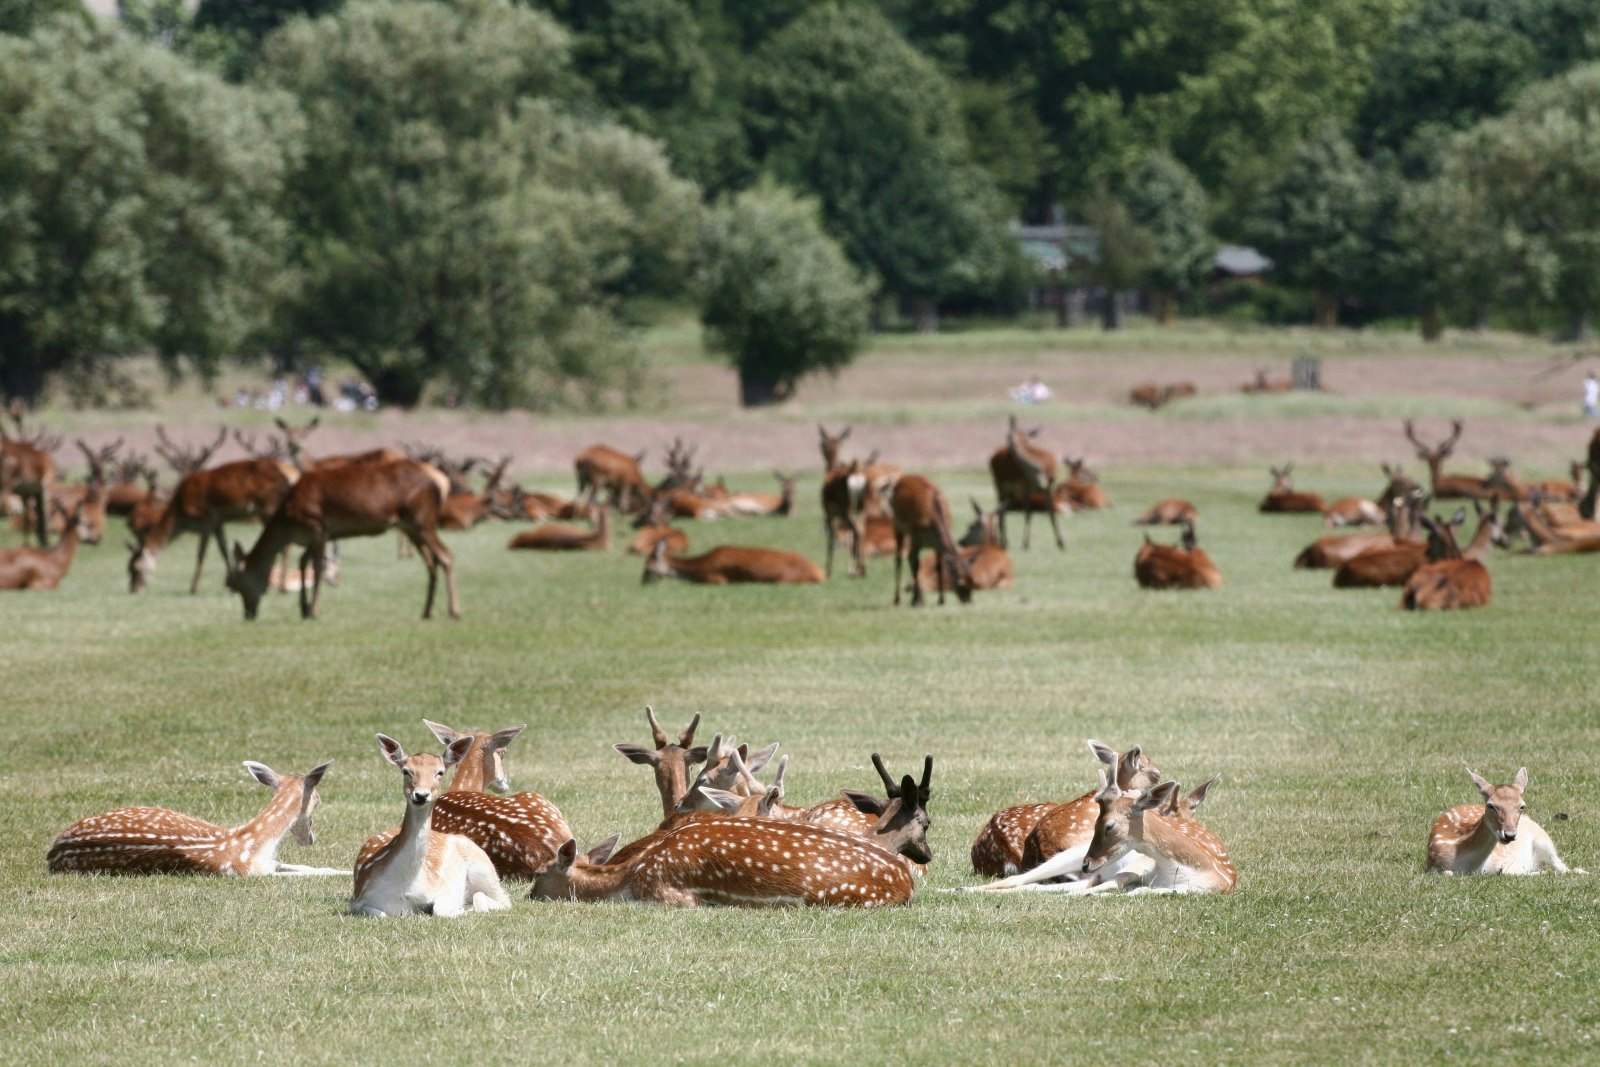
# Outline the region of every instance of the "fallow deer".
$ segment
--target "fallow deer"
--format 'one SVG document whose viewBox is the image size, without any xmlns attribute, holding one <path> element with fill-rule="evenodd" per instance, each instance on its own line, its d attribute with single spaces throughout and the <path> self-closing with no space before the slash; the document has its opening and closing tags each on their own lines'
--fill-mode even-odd
<svg viewBox="0 0 1600 1067">
<path fill-rule="evenodd" d="M 826 577 L 822 569 L 806 557 L 798 553 L 775 549 L 733 546 L 721 546 L 695 557 L 679 557 L 671 555 L 666 541 L 661 541 L 653 546 L 642 576 L 643 585 L 667 578 L 677 578 L 699 584 L 722 585 L 745 583 L 788 584 L 809 584 L 825 582 Z"/>
<path fill-rule="evenodd" d="M 112 874 L 177 873 L 220 876 L 349 874 L 345 871 L 279 863 L 276 856 L 282 838 L 290 832 L 301 846 L 315 843 L 312 820 L 320 799 L 316 788 L 331 763 L 330 759 L 303 775 L 278 775 L 264 764 L 246 760 L 244 766 L 259 783 L 273 790 L 272 799 L 261 813 L 245 824 L 231 829 L 163 808 L 139 807 L 119 809 L 86 818 L 63 831 L 50 846 L 46 862 L 51 872 L 98 872 Z"/>
<path fill-rule="evenodd" d="M 1029 546 L 1032 516 L 1035 510 L 1044 510 L 1049 516 L 1058 549 L 1064 549 L 1053 489 L 1058 469 L 1055 454 L 1028 443 L 1029 434 L 1022 432 L 1014 415 L 1009 418 L 1006 444 L 990 456 L 989 465 L 1001 511 L 1000 530 L 1000 544 L 1006 548 L 1004 512 L 1021 510 L 1024 514 L 1024 549 Z"/>
<path fill-rule="evenodd" d="M 689 787 L 691 767 L 706 762 L 708 750 L 705 746 L 693 747 L 693 739 L 702 717 L 697 713 L 674 742 L 661 727 L 652 706 L 646 705 L 645 712 L 652 734 L 653 750 L 629 743 L 615 743 L 613 749 L 633 763 L 651 767 L 662 803 L 663 817 L 670 819 Z"/>
<path fill-rule="evenodd" d="M 1134 521 L 1134 525 L 1175 525 L 1192 524 L 1198 521 L 1198 512 L 1194 505 L 1181 499 L 1170 498 L 1155 503 Z"/>
<path fill-rule="evenodd" d="M 1111 507 L 1111 502 L 1099 484 L 1097 475 L 1087 465 L 1087 459 L 1076 459 L 1063 455 L 1062 460 L 1067 468 L 1067 476 L 1055 488 L 1053 495 L 1058 504 L 1063 503 L 1071 510 L 1097 510 Z"/>
<path fill-rule="evenodd" d="M 950 529 L 950 511 L 943 493 L 927 478 L 914 474 L 903 477 L 896 485 L 890 501 L 896 540 L 895 564 L 894 606 L 901 604 L 901 563 L 908 558 L 911 571 L 912 607 L 922 606 L 923 600 L 920 578 L 920 555 L 923 549 L 931 549 L 941 563 L 936 570 L 939 605 L 944 605 L 948 574 L 954 575 L 954 591 L 962 604 L 970 603 L 973 587 L 971 569 L 959 551 Z"/>
<path fill-rule="evenodd" d="M 357 856 L 350 914 L 380 917 L 425 914 L 452 918 L 468 911 L 503 910 L 511 904 L 491 861 L 482 848 L 464 836 L 432 829 L 430 817 L 440 796 L 446 771 L 465 757 L 474 739 L 462 736 L 447 747 L 443 757 L 424 752 L 408 757 L 398 742 L 381 733 L 376 735 L 382 755 L 402 771 L 402 791 L 406 804 L 402 827 L 370 838 Z"/>
<path fill-rule="evenodd" d="M 254 619 L 275 557 L 289 545 L 303 546 L 302 569 L 308 556 L 315 567 L 315 579 L 309 600 L 302 588 L 300 601 L 302 618 L 316 619 L 328 542 L 351 537 L 377 536 L 396 526 L 416 548 L 429 573 L 423 618 L 431 618 L 439 570 L 444 570 L 450 618 L 460 618 L 452 555 L 437 535 L 437 522 L 447 483 L 442 473 L 426 464 L 409 459 L 312 471 L 301 478 L 269 519 L 248 555 L 235 543 L 235 565 L 228 575 L 228 587 L 241 595 L 246 619 Z"/>
<path fill-rule="evenodd" d="M 1455 806 L 1435 818 L 1429 837 L 1426 870 L 1436 873 L 1532 875 L 1549 870 L 1568 874 L 1569 868 L 1562 862 L 1548 833 L 1532 819 L 1525 816 L 1525 790 L 1529 779 L 1526 767 L 1522 767 L 1510 785 L 1493 785 L 1467 767 L 1467 773 L 1485 803 Z"/>
<path fill-rule="evenodd" d="M 60 443 L 59 439 L 53 440 L 41 431 L 26 432 L 21 402 L 14 402 L 8 411 L 15 427 L 15 436 L 8 435 L 0 425 L 0 500 L 13 493 L 22 500 L 25 508 L 31 503 L 38 543 L 42 549 L 48 545 L 48 515 L 46 505 L 56 478 L 56 466 L 50 454 Z"/>
<path fill-rule="evenodd" d="M 64 531 L 55 545 L 49 548 L 24 547 L 0 550 L 0 590 L 54 590 L 72 566 L 84 529 L 81 504 L 67 517 Z"/>
<path fill-rule="evenodd" d="M 1206 552 L 1197 547 L 1193 523 L 1184 523 L 1180 543 L 1175 546 L 1154 543 L 1147 534 L 1134 562 L 1134 574 L 1140 587 L 1156 590 L 1222 588 L 1223 580 L 1219 570 Z"/>
<path fill-rule="evenodd" d="M 1453 420 L 1451 434 L 1437 445 L 1430 447 L 1417 437 L 1412 421 L 1408 419 L 1403 422 L 1404 433 L 1414 447 L 1418 458 L 1428 464 L 1432 493 L 1434 499 L 1487 498 L 1496 494 L 1486 478 L 1444 473 L 1442 467 L 1443 463 L 1452 453 L 1463 432 L 1462 420 Z"/>
<path fill-rule="evenodd" d="M 1258 511 L 1262 513 L 1321 513 L 1325 511 L 1325 504 L 1321 495 L 1294 491 L 1291 484 L 1292 462 L 1282 468 L 1270 467 L 1273 480 L 1273 486 L 1259 504 Z"/>
<path fill-rule="evenodd" d="M 631 456 L 603 444 L 596 444 L 582 451 L 574 459 L 578 496 L 591 506 L 602 492 L 607 495 L 609 505 L 629 514 L 645 506 L 653 495 L 653 491 L 644 478 L 640 467 L 645 455 L 643 451 Z"/>
<path fill-rule="evenodd" d="M 1121 790 L 1115 781 L 1108 781 L 1096 799 L 1100 809 L 1092 840 L 1083 862 L 1083 874 L 1102 876 L 1083 883 L 1038 887 L 1068 892 L 1102 892 L 1125 889 L 1130 895 L 1156 894 L 1226 893 L 1234 889 L 1238 875 L 1225 847 L 1216 834 L 1193 817 L 1181 814 L 1176 807 L 1177 781 L 1164 782 L 1139 795 Z M 1149 866 L 1141 871 L 1127 870 L 1114 879 L 1105 878 L 1106 871 L 1133 852 L 1147 859 Z"/>
<path fill-rule="evenodd" d="M 608 551 L 610 544 L 610 513 L 608 507 L 600 506 L 594 509 L 598 520 L 592 529 L 557 523 L 551 523 L 520 532 L 508 541 L 507 548 L 517 550 L 562 551 Z"/>
<path fill-rule="evenodd" d="M 1491 598 L 1491 582 L 1488 570 L 1476 557 L 1494 537 L 1498 521 L 1496 502 L 1491 504 L 1486 515 L 1480 507 L 1480 534 L 1484 543 L 1476 547 L 1473 558 L 1465 558 L 1455 539 L 1452 526 L 1424 517 L 1423 522 L 1430 535 L 1428 550 L 1429 562 L 1423 565 L 1407 580 L 1400 603 L 1406 610 L 1448 610 L 1486 606 Z"/>
</svg>

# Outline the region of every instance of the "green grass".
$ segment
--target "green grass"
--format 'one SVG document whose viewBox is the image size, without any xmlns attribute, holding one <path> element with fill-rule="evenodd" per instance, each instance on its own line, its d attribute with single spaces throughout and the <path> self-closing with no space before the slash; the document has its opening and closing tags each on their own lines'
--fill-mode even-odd
<svg viewBox="0 0 1600 1067">
<path fill-rule="evenodd" d="M 223 1061 L 625 1061 L 1078 1062 L 1133 1055 L 1159 1062 L 1583 1061 L 1600 1038 L 1594 878 L 1443 879 L 1421 873 L 1427 822 L 1445 806 L 1473 799 L 1462 761 L 1499 782 L 1530 766 L 1529 813 L 1549 829 L 1567 862 L 1600 870 L 1600 774 L 1594 558 L 1494 558 L 1495 603 L 1481 612 L 1419 616 L 1398 612 L 1394 591 L 1335 592 L 1325 572 L 1291 571 L 1292 554 L 1321 531 L 1314 518 L 1258 516 L 1259 470 L 1120 470 L 1106 480 L 1117 510 L 1068 519 L 1064 554 L 1036 522 L 1032 551 L 1016 551 L 1018 587 L 963 607 L 891 610 L 889 566 L 877 560 L 867 580 L 789 589 L 642 586 L 636 557 L 510 555 L 503 526 L 453 536 L 466 618 L 421 623 L 422 569 L 384 538 L 347 544 L 344 587 L 326 595 L 322 622 L 301 623 L 289 598 L 269 599 L 252 625 L 212 570 L 199 597 L 186 595 L 192 537 L 169 549 L 148 596 L 127 596 L 119 536 L 85 552 L 58 593 L 4 596 L 0 664 L 10 756 L 0 777 L 0 885 L 12 907 L 0 945 L 0 1043 L 7 1063 Z M 532 903 L 462 920 L 369 921 L 346 918 L 347 880 L 46 877 L 43 858 L 52 836 L 79 817 L 116 806 L 153 803 L 236 824 L 267 797 L 238 766 L 243 758 L 298 772 L 332 756 L 315 847 L 282 849 L 286 861 L 347 867 L 364 838 L 399 821 L 396 775 L 376 753 L 375 730 L 423 746 L 423 715 L 459 727 L 531 724 L 509 753 L 513 785 L 554 799 L 584 843 L 649 830 L 659 809 L 648 774 L 610 751 L 611 741 L 646 741 L 645 702 L 674 730 L 701 711 L 703 729 L 785 744 L 791 803 L 873 785 L 872 750 L 899 773 L 933 752 L 933 868 L 910 908 L 865 914 Z M 1241 872 L 1237 893 L 1218 898 L 976 898 L 937 891 L 972 882 L 966 851 L 988 814 L 1009 803 L 1071 796 L 1094 779 L 1086 737 L 1145 745 L 1165 772 L 1190 785 L 1220 773 L 1203 816 L 1228 844 Z M 1173 492 L 1193 498 L 1228 586 L 1217 593 L 1145 594 L 1131 580 L 1137 507 Z M 808 493 L 800 517 L 695 526 L 697 547 L 728 541 L 820 550 L 816 505 Z M 1301 480 L 1331 496 L 1372 489 L 1366 468 L 1308 468 Z M 955 501 L 990 492 L 975 470 L 940 477 Z"/>
</svg>

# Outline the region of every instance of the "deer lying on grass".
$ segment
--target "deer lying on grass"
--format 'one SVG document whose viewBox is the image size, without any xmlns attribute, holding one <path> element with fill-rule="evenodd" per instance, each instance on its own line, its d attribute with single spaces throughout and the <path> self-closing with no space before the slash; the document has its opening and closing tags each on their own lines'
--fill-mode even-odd
<svg viewBox="0 0 1600 1067">
<path fill-rule="evenodd" d="M 1547 522 L 1537 496 L 1530 501 L 1516 505 L 1512 510 L 1506 529 L 1508 544 L 1514 524 L 1516 532 L 1527 534 L 1532 544 L 1532 553 L 1538 555 L 1582 554 L 1600 551 L 1600 524 L 1580 519 L 1576 524 L 1555 526 Z"/>
<path fill-rule="evenodd" d="M 1292 489 L 1291 482 L 1292 462 L 1282 468 L 1270 467 L 1274 484 L 1257 508 L 1260 513 L 1322 513 L 1327 509 L 1322 497 L 1314 493 L 1297 492 Z"/>
<path fill-rule="evenodd" d="M 1494 507 L 1486 510 L 1475 503 L 1479 516 L 1479 526 L 1467 548 L 1455 556 L 1453 528 L 1450 532 L 1450 547 L 1441 539 L 1430 536 L 1427 542 L 1397 541 L 1393 547 L 1370 550 L 1345 561 L 1335 570 L 1333 585 L 1338 588 L 1369 588 L 1405 585 L 1416 571 L 1431 560 L 1462 558 L 1473 560 L 1479 559 L 1502 530 Z M 1424 519 L 1423 523 L 1433 522 L 1434 526 L 1454 528 L 1465 522 L 1465 509 L 1459 509 L 1448 524 Z"/>
<path fill-rule="evenodd" d="M 286 567 L 279 563 L 273 564 L 268 579 L 268 588 L 284 593 L 295 593 L 309 588 L 312 582 L 304 565 L 307 561 L 302 559 L 302 567 Z M 323 581 L 331 587 L 339 588 L 342 569 L 342 562 L 337 543 L 331 541 L 325 550 L 323 565 Z"/>
<path fill-rule="evenodd" d="M 689 546 L 689 537 L 685 531 L 669 525 L 651 525 L 639 529 L 627 549 L 627 554 L 645 556 L 650 556 L 658 543 L 664 543 L 669 556 L 681 556 L 688 552 Z"/>
<path fill-rule="evenodd" d="M 1010 416 L 1006 444 L 991 455 L 989 465 L 998 498 L 1000 545 L 1007 548 L 1004 513 L 1008 511 L 1022 511 L 1024 515 L 1024 548 L 1029 547 L 1032 514 L 1037 510 L 1047 512 L 1059 550 L 1064 548 L 1053 489 L 1058 469 L 1055 454 L 1029 444 L 1028 438 L 1033 434 L 1024 433 L 1019 427 L 1015 416 Z"/>
<path fill-rule="evenodd" d="M 1098 811 L 1095 801 L 1096 790 L 1092 789 L 1070 801 L 1027 804 L 1008 807 L 993 815 L 971 846 L 971 860 L 974 873 L 996 878 L 1015 875 L 1063 852 L 1077 850 L 1079 858 L 1087 848 Z M 1091 738 L 1086 742 L 1095 758 L 1113 769 L 1118 783 L 1127 790 L 1146 790 L 1160 780 L 1160 772 L 1138 745 L 1120 755 L 1114 749 Z"/>
<path fill-rule="evenodd" d="M 1184 500 L 1172 498 L 1160 501 L 1153 505 L 1134 521 L 1134 525 L 1176 525 L 1193 524 L 1198 521 L 1198 513 L 1195 506 Z"/>
<path fill-rule="evenodd" d="M 1434 499 L 1477 498 L 1488 498 L 1496 493 L 1486 478 L 1444 473 L 1441 465 L 1451 454 L 1463 431 L 1462 420 L 1453 420 L 1451 434 L 1436 446 L 1430 447 L 1417 437 L 1412 421 L 1408 419 L 1403 422 L 1405 435 L 1415 448 L 1417 456 L 1428 465 L 1432 492 Z"/>
<path fill-rule="evenodd" d="M 697 713 L 675 742 L 663 730 L 651 706 L 647 705 L 645 711 L 655 748 L 649 749 L 629 743 L 615 743 L 612 748 L 631 762 L 652 768 L 657 788 L 662 802 L 663 818 L 670 818 L 689 788 L 690 768 L 707 760 L 708 750 L 705 746 L 693 747 L 693 739 L 702 717 Z"/>
<path fill-rule="evenodd" d="M 129 453 L 116 462 L 116 466 L 107 486 L 107 514 L 126 518 L 135 508 L 151 499 L 158 492 L 156 471 L 148 466 L 146 459 L 137 453 Z"/>
<path fill-rule="evenodd" d="M 1014 586 L 1014 565 L 1006 550 L 1000 546 L 1002 513 L 998 510 L 986 514 L 976 500 L 971 500 L 976 518 L 959 542 L 961 556 L 967 562 L 974 590 L 1008 589 Z M 935 553 L 923 559 L 918 577 L 921 585 L 932 585 L 941 582 L 952 587 L 958 582 L 954 569 L 945 563 L 943 557 Z M 935 573 L 935 567 L 945 566 L 946 573 L 942 576 Z"/>
<path fill-rule="evenodd" d="M 923 549 L 932 549 L 940 563 L 936 571 L 938 579 L 938 604 L 945 604 L 946 574 L 954 575 L 954 591 L 962 604 L 970 603 L 974 585 L 970 566 L 959 551 L 950 529 L 950 511 L 943 493 L 928 479 L 916 474 L 904 476 L 896 485 L 891 498 L 891 505 L 896 539 L 894 605 L 901 604 L 901 559 L 909 557 L 911 576 L 912 607 L 922 606 L 923 600 L 920 578 L 920 555 Z"/>
<path fill-rule="evenodd" d="M 773 474 L 780 484 L 780 494 L 748 493 L 734 493 L 729 495 L 724 504 L 725 512 L 732 515 L 749 516 L 778 515 L 786 517 L 792 514 L 796 491 L 797 476 L 786 475 L 776 470 Z"/>
<path fill-rule="evenodd" d="M 461 616 L 451 554 L 438 536 L 437 521 L 448 483 L 440 471 L 419 461 L 400 460 L 313 471 L 303 475 L 268 521 L 248 555 L 235 543 L 235 567 L 228 575 L 228 587 L 241 595 L 246 619 L 255 619 L 275 557 L 289 545 L 302 545 L 301 570 L 309 557 L 316 572 L 309 600 L 303 587 L 300 596 L 302 618 L 316 619 L 328 542 L 351 537 L 377 536 L 396 526 L 415 547 L 429 573 L 423 618 L 431 618 L 439 570 L 445 573 L 450 618 Z"/>
<path fill-rule="evenodd" d="M 1191 382 L 1178 382 L 1163 386 L 1156 383 L 1144 383 L 1133 388 L 1129 395 L 1129 402 L 1135 406 L 1142 406 L 1154 411 L 1177 399 L 1194 396 L 1197 392 L 1197 387 Z"/>
<path fill-rule="evenodd" d="M 1447 610 L 1486 606 L 1491 598 L 1491 580 L 1487 568 L 1476 558 L 1496 536 L 1499 523 L 1497 501 L 1485 512 L 1480 508 L 1479 538 L 1485 543 L 1476 547 L 1473 558 L 1465 558 L 1454 537 L 1453 524 L 1443 524 L 1425 516 L 1423 522 L 1430 535 L 1428 550 L 1429 562 L 1419 567 L 1407 581 L 1399 605 L 1408 610 Z"/>
<path fill-rule="evenodd" d="M 1333 568 L 1366 552 L 1392 548 L 1409 541 L 1413 529 L 1416 525 L 1423 500 L 1420 494 L 1413 494 L 1408 498 L 1391 498 L 1386 505 L 1389 531 L 1323 536 L 1307 546 L 1295 559 L 1294 567 L 1316 569 Z"/>
<path fill-rule="evenodd" d="M 646 453 L 642 451 L 631 456 L 605 445 L 598 444 L 581 451 L 574 459 L 578 497 L 591 507 L 601 493 L 606 494 L 608 505 L 629 513 L 646 506 L 654 493 L 644 478 L 640 466 Z"/>
<path fill-rule="evenodd" d="M 350 913 L 379 917 L 424 914 L 453 918 L 467 911 L 490 911 L 510 908 L 510 901 L 487 854 L 469 838 L 430 827 L 431 813 L 440 795 L 446 770 L 463 759 L 474 742 L 471 737 L 461 737 L 447 747 L 442 758 L 426 752 L 407 757 L 399 743 L 381 733 L 376 735 L 382 755 L 401 770 L 406 808 L 402 827 L 368 839 L 357 857 Z"/>
<path fill-rule="evenodd" d="M 278 863 L 276 853 L 284 835 L 291 833 L 299 844 L 309 847 L 316 840 L 311 821 L 320 802 L 317 787 L 331 763 L 330 759 L 303 775 L 278 775 L 264 764 L 245 760 L 244 766 L 259 783 L 273 790 L 272 799 L 261 813 L 245 824 L 231 829 L 163 808 L 139 807 L 119 809 L 85 818 L 61 833 L 50 846 L 46 862 L 51 872 L 99 872 L 111 874 L 143 874 L 172 873 L 231 876 L 270 875 L 345 875 L 347 871 Z"/>
<path fill-rule="evenodd" d="M 1256 371 L 1255 376 L 1253 380 L 1240 386 L 1240 392 L 1244 394 L 1275 394 L 1291 392 L 1294 388 L 1293 378 L 1269 378 L 1267 370 L 1261 369 Z"/>
<path fill-rule="evenodd" d="M 498 465 L 489 474 L 481 493 L 452 494 L 447 497 L 441 509 L 439 525 L 442 530 L 466 530 L 474 527 L 490 517 L 496 498 L 497 488 L 512 457 L 503 455 Z"/>
<path fill-rule="evenodd" d="M 1526 767 L 1519 769 L 1511 785 L 1492 785 L 1467 767 L 1467 772 L 1485 803 L 1455 806 L 1435 818 L 1428 840 L 1427 871 L 1448 874 L 1492 874 L 1529 875 L 1551 870 L 1560 873 L 1569 873 L 1546 831 L 1525 814 L 1524 793 L 1529 779 Z"/>
<path fill-rule="evenodd" d="M 788 584 L 811 584 L 826 581 L 823 570 L 806 557 L 798 553 L 773 549 L 732 546 L 720 546 L 696 557 L 678 557 L 670 554 L 668 544 L 664 539 L 653 546 L 642 576 L 643 585 L 667 578 L 678 578 L 697 584 L 723 585 L 745 583 Z"/>
<path fill-rule="evenodd" d="M 23 409 L 19 401 L 13 401 L 8 411 L 15 427 L 15 436 L 8 435 L 0 425 L 0 500 L 13 493 L 23 501 L 24 512 L 31 503 L 38 545 L 43 548 L 48 546 L 48 525 L 47 502 L 56 478 L 56 467 L 50 453 L 60 446 L 60 439 L 50 437 L 38 430 L 28 433 L 24 425 Z"/>
<path fill-rule="evenodd" d="M 0 550 L 0 590 L 54 590 L 70 569 L 85 529 L 81 503 L 66 519 L 65 529 L 55 546 L 45 549 L 24 547 Z"/>
<path fill-rule="evenodd" d="M 924 864 L 933 858 L 927 843 L 929 782 L 933 760 L 928 756 L 921 785 L 908 775 L 901 780 L 898 797 L 872 806 L 879 809 L 870 842 L 823 827 L 759 818 L 716 818 L 691 821 L 659 834 L 628 862 L 605 864 L 603 851 L 578 859 L 575 840 L 564 843 L 556 861 L 536 879 L 530 895 L 533 899 L 618 900 L 686 906 L 713 904 L 765 907 L 798 905 L 870 908 L 910 903 L 916 885 L 905 859 Z"/>
<path fill-rule="evenodd" d="M 1156 590 L 1222 588 L 1223 580 L 1219 570 L 1206 552 L 1198 548 L 1193 523 L 1184 523 L 1180 543 L 1175 546 L 1154 543 L 1147 534 L 1134 562 L 1134 574 L 1140 587 Z"/>
<path fill-rule="evenodd" d="M 598 517 L 592 530 L 565 524 L 552 523 L 517 533 L 508 542 L 506 548 L 516 550 L 564 551 L 608 551 L 610 544 L 610 511 L 603 506 L 596 509 Z"/>
<path fill-rule="evenodd" d="M 105 466 L 113 460 L 122 440 L 97 450 L 92 450 L 79 438 L 73 442 L 87 458 L 88 470 L 84 482 L 56 486 L 52 491 L 47 509 L 47 522 L 50 535 L 58 537 L 65 531 L 70 513 L 81 507 L 81 543 L 96 545 L 102 540 L 108 512 L 108 492 Z M 32 512 L 26 510 L 13 521 L 14 527 L 31 534 L 36 521 Z"/>
<path fill-rule="evenodd" d="M 1067 477 L 1055 487 L 1053 497 L 1058 506 L 1063 504 L 1070 510 L 1097 510 L 1111 507 L 1111 503 L 1099 484 L 1097 474 L 1087 466 L 1086 459 L 1075 459 L 1064 454 L 1061 459 L 1067 468 Z"/>
<path fill-rule="evenodd" d="M 1379 504 L 1366 498 L 1346 497 L 1327 505 L 1323 512 L 1323 525 L 1330 527 L 1336 527 L 1370 525 L 1382 525 L 1385 521 L 1385 511 Z"/>
<path fill-rule="evenodd" d="M 530 790 L 508 796 L 492 796 L 484 787 L 503 794 L 509 787 L 504 768 L 504 749 L 526 727 L 519 725 L 491 734 L 480 732 L 462 735 L 443 725 L 424 719 L 424 723 L 447 747 L 464 735 L 472 740 L 471 748 L 458 764 L 450 786 L 435 803 L 431 826 L 437 832 L 463 835 L 479 845 L 492 862 L 500 878 L 530 879 L 553 860 L 561 843 L 573 836 L 561 812 L 546 798 Z"/>
</svg>

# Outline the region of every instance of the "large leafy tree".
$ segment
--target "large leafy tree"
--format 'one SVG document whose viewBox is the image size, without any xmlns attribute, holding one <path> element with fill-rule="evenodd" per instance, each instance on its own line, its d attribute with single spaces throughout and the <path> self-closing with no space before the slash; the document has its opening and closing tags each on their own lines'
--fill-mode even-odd
<svg viewBox="0 0 1600 1067">
<path fill-rule="evenodd" d="M 1089 272 L 1092 279 L 1105 290 L 1102 306 L 1102 324 L 1107 331 L 1122 328 L 1121 294 L 1143 282 L 1157 263 L 1157 240 L 1151 232 L 1138 223 L 1124 201 L 1100 184 L 1085 199 L 1082 209 L 1085 219 L 1098 235 L 1098 248 Z"/>
<path fill-rule="evenodd" d="M 153 348 L 175 369 L 186 363 L 209 372 L 223 356 L 247 346 L 283 293 L 286 226 L 280 214 L 282 190 L 300 143 L 301 126 L 291 101 L 281 94 L 231 87 L 165 51 L 74 20 L 60 20 L 24 39 L 0 37 L 0 392 L 32 398 L 56 371 L 92 387 L 108 356 Z"/>
<path fill-rule="evenodd" d="M 632 385 L 636 368 L 618 325 L 622 301 L 643 292 L 673 292 L 689 274 L 700 203 L 695 186 L 674 177 L 656 143 L 571 106 L 583 94 L 570 69 L 566 33 L 545 15 L 498 0 L 465 0 L 459 3 L 353 3 L 336 16 L 290 24 L 269 39 L 258 70 L 261 81 L 296 93 L 309 120 L 306 163 L 293 185 L 306 291 L 286 323 L 302 338 L 350 359 L 389 403 L 415 404 L 428 384 L 441 378 L 472 399 L 493 406 L 597 403 Z"/>
<path fill-rule="evenodd" d="M 45 21 L 63 14 L 70 14 L 87 21 L 87 12 L 80 0 L 0 0 L 0 34 L 26 36 Z"/>
<path fill-rule="evenodd" d="M 1193 174 L 1167 152 L 1150 152 L 1131 173 L 1121 196 L 1131 220 L 1149 234 L 1150 264 L 1143 280 L 1155 293 L 1157 322 L 1169 325 L 1175 316 L 1176 295 L 1201 285 L 1210 269 L 1216 245 L 1208 230 L 1209 206 L 1205 192 Z"/>
</svg>

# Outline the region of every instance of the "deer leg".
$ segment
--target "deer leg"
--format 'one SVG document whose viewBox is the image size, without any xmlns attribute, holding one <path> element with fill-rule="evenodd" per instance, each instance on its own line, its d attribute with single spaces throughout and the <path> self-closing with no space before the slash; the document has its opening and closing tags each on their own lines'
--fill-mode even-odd
<svg viewBox="0 0 1600 1067">
<path fill-rule="evenodd" d="M 32 497 L 35 513 L 35 531 L 40 548 L 48 548 L 48 535 L 49 531 L 45 503 L 46 494 L 43 488 Z"/>
<path fill-rule="evenodd" d="M 864 552 L 864 533 L 861 522 L 855 515 L 849 515 L 848 519 L 851 538 L 851 549 L 852 567 L 849 577 L 865 577 Z"/>
<path fill-rule="evenodd" d="M 197 594 L 204 561 L 210 539 L 210 533 L 214 532 L 217 536 L 225 561 L 227 556 L 222 540 L 220 523 L 212 532 L 201 531 L 196 564 L 191 583 L 191 595 Z"/>
<path fill-rule="evenodd" d="M 302 581 L 300 593 L 303 619 L 314 619 L 318 618 L 318 604 L 323 574 L 323 558 L 326 544 L 313 540 L 302 555 L 300 564 Z M 310 600 L 308 604 L 306 597 L 306 583 L 304 579 L 305 567 L 309 558 L 313 569 Z"/>
<path fill-rule="evenodd" d="M 1052 499 L 1052 505 L 1049 513 L 1050 521 L 1057 545 L 1059 550 L 1064 550 L 1065 547 L 1063 538 L 1059 528 L 1059 514 L 1055 508 Z"/>
<path fill-rule="evenodd" d="M 831 519 L 825 511 L 824 516 L 825 542 L 825 574 L 831 578 L 831 574 L 835 543 L 835 532 Z"/>
<path fill-rule="evenodd" d="M 941 607 L 945 605 L 946 579 L 946 559 L 942 550 L 935 550 L 935 556 L 937 576 L 938 603 Z"/>
<path fill-rule="evenodd" d="M 275 869 L 271 872 L 271 876 L 351 876 L 351 871 L 294 864 L 278 863 Z"/>
<path fill-rule="evenodd" d="M 1030 506 L 1025 506 L 1023 511 L 1024 515 L 1024 537 L 1023 548 L 1026 550 L 1030 548 L 1031 536 L 1031 522 L 1034 509 Z"/>
<path fill-rule="evenodd" d="M 901 606 L 901 570 L 904 551 L 904 540 L 898 528 L 895 532 L 895 554 L 894 595 L 893 602 L 894 606 Z M 916 569 L 916 561 L 912 560 L 913 589 L 915 589 Z"/>
<path fill-rule="evenodd" d="M 998 515 L 999 542 L 1001 548 L 1008 548 L 1008 538 L 1006 525 L 1007 507 L 1007 502 L 1003 497 L 999 500 L 997 509 Z"/>
<path fill-rule="evenodd" d="M 920 580 L 920 555 L 921 547 L 913 536 L 910 543 L 908 555 L 908 563 L 911 579 L 911 607 L 917 607 L 923 606 L 924 600 Z"/>
</svg>

